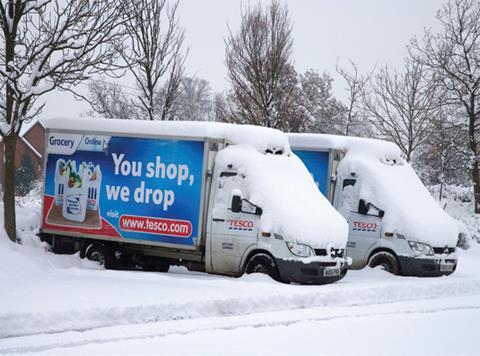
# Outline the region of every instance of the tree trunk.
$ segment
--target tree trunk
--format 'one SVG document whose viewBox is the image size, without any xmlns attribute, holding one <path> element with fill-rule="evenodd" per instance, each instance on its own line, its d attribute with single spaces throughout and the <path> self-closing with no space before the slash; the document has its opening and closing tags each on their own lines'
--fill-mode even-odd
<svg viewBox="0 0 480 356">
<path fill-rule="evenodd" d="M 441 165 L 440 180 L 439 199 L 440 203 L 442 200 L 444 184 L 444 180 L 445 162 L 445 158 L 444 154 L 442 154 L 441 159 Z"/>
<path fill-rule="evenodd" d="M 472 178 L 474 190 L 475 206 L 475 214 L 480 214 L 480 178 L 478 170 L 479 168 L 477 158 L 475 158 L 472 169 Z"/>
<path fill-rule="evenodd" d="M 4 190 L 3 194 L 4 212 L 4 228 L 9 238 L 14 242 L 16 242 L 16 226 L 15 203 L 15 157 L 16 141 L 17 137 L 14 135 L 11 135 L 3 137 L 5 157 L 4 168 Z"/>
<path fill-rule="evenodd" d="M 475 133 L 475 117 L 474 112 L 475 108 L 474 101 L 473 96 L 471 100 L 472 103 L 471 108 L 467 108 L 467 112 L 469 113 L 469 147 L 472 153 L 473 158 L 472 175 L 472 181 L 474 190 L 475 210 L 474 208 L 475 214 L 480 214 L 480 182 L 479 167 L 478 160 L 479 160 L 476 140 Z"/>
</svg>

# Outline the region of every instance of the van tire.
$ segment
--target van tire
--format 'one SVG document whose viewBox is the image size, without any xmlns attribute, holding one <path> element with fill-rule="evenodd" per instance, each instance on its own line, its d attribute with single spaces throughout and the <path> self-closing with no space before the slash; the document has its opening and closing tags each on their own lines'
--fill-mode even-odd
<svg viewBox="0 0 480 356">
<path fill-rule="evenodd" d="M 101 266 L 103 266 L 107 269 L 111 269 L 113 260 L 113 254 L 110 248 L 104 244 L 98 243 L 92 243 L 86 247 L 85 252 L 85 256 L 88 260 L 96 262 Z"/>
<path fill-rule="evenodd" d="M 276 281 L 281 282 L 280 275 L 278 269 L 274 260 L 270 255 L 263 253 L 259 253 L 261 254 L 256 254 L 251 257 L 247 264 L 245 268 L 245 273 L 248 274 L 257 273 L 261 273 L 266 274 Z"/>
<path fill-rule="evenodd" d="M 375 253 L 370 257 L 368 265 L 372 268 L 380 266 L 386 271 L 391 273 L 395 275 L 400 275 L 400 267 L 396 256 L 389 252 L 385 251 L 380 251 Z"/>
</svg>

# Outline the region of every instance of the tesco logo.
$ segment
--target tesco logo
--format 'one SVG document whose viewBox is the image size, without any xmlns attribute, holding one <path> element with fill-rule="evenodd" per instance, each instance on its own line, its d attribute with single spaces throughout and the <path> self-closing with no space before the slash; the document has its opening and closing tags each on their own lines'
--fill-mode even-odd
<svg viewBox="0 0 480 356">
<path fill-rule="evenodd" d="M 230 219 L 232 220 L 228 220 L 229 224 L 229 228 L 244 229 L 252 229 L 254 225 L 254 222 L 252 221 L 236 219 Z"/>
<path fill-rule="evenodd" d="M 362 222 L 358 221 L 354 221 L 352 224 L 354 229 L 360 229 L 371 230 L 375 231 L 377 228 L 377 223 Z"/>
</svg>

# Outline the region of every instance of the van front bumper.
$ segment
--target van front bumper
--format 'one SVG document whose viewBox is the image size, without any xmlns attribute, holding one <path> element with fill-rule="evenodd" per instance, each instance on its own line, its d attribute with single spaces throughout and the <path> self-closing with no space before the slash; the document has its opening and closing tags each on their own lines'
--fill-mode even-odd
<svg viewBox="0 0 480 356">
<path fill-rule="evenodd" d="M 346 261 L 344 261 L 338 264 L 333 263 L 315 262 L 304 263 L 304 262 L 296 260 L 289 260 L 277 259 L 276 261 L 280 276 L 282 281 L 302 284 L 319 285 L 331 283 L 335 282 L 343 278 L 347 274 L 348 265 Z M 336 269 L 338 269 L 339 274 L 336 274 Z"/>
<path fill-rule="evenodd" d="M 406 256 L 397 256 L 401 269 L 402 275 L 406 276 L 429 277 L 437 277 L 451 274 L 456 270 L 457 264 L 457 258 L 422 258 Z"/>
</svg>

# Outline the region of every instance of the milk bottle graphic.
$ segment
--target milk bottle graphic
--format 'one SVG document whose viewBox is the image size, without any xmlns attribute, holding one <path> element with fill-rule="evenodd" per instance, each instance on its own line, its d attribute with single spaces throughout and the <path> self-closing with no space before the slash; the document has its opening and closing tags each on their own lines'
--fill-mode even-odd
<svg viewBox="0 0 480 356">
<path fill-rule="evenodd" d="M 62 159 L 58 159 L 56 163 L 55 176 L 54 175 L 55 194 L 54 199 L 55 205 L 60 206 L 64 203 L 63 202 L 65 192 L 65 188 L 68 182 L 68 169 L 76 171 L 75 165 L 75 161 L 70 161 L 70 160 L 66 162 Z"/>
<path fill-rule="evenodd" d="M 89 170 L 88 192 L 87 203 L 87 209 L 94 211 L 98 210 L 98 204 L 100 197 L 100 191 L 101 191 L 100 187 L 102 178 L 102 174 L 99 165 L 95 166 L 90 162 L 89 167 L 92 170 Z"/>
</svg>

